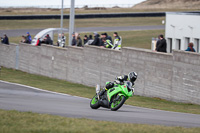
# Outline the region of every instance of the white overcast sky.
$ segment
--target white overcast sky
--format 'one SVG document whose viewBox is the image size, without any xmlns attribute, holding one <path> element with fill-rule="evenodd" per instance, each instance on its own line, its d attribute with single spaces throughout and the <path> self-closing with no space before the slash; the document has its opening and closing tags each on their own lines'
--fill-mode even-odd
<svg viewBox="0 0 200 133">
<path fill-rule="evenodd" d="M 61 1 L 63 0 L 0 0 L 0 7 L 11 6 L 35 6 L 33 5 L 38 6 L 44 6 L 44 5 L 46 6 L 51 5 L 49 6 L 53 5 L 56 6 L 61 5 Z M 113 5 L 117 4 L 116 5 L 128 4 L 133 5 L 139 3 L 143 1 L 146 1 L 144 0 L 75 0 L 75 4 L 78 5 L 110 5 L 108 4 Z M 66 5 L 70 5 L 71 0 L 64 0 L 64 4 Z"/>
</svg>

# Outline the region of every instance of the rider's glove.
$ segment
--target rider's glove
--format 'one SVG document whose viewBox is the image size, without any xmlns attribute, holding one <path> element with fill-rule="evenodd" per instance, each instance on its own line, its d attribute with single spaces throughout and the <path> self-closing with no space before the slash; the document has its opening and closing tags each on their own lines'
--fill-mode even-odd
<svg viewBox="0 0 200 133">
<path fill-rule="evenodd" d="M 117 84 L 120 84 L 120 81 L 118 80 L 113 81 Z"/>
</svg>

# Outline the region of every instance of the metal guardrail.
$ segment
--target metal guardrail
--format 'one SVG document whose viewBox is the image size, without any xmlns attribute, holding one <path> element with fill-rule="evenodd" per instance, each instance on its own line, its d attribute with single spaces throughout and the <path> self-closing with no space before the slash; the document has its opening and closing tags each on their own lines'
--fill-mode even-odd
<svg viewBox="0 0 200 133">
<path fill-rule="evenodd" d="M 166 16 L 166 12 L 146 12 L 144 13 L 110 13 L 94 14 L 76 14 L 75 17 L 76 19 L 80 19 L 95 18 L 110 18 L 127 17 L 162 17 Z M 0 20 L 17 20 L 34 19 L 60 19 L 61 15 L 19 15 L 17 16 L 0 16 Z M 69 15 L 64 15 L 64 19 L 69 19 Z M 194 12 L 184 12 L 187 13 L 200 13 L 200 12 L 196 11 L 192 11 Z"/>
<path fill-rule="evenodd" d="M 166 15 L 166 13 L 164 12 L 149 12 L 147 13 L 117 13 L 101 14 L 76 14 L 75 17 L 77 19 L 96 18 L 109 18 L 126 17 L 162 17 Z M 0 20 L 17 20 L 34 19 L 60 19 L 61 16 L 59 15 L 20 15 L 16 16 L 0 16 Z M 69 19 L 69 15 L 64 15 L 64 19 Z"/>
</svg>

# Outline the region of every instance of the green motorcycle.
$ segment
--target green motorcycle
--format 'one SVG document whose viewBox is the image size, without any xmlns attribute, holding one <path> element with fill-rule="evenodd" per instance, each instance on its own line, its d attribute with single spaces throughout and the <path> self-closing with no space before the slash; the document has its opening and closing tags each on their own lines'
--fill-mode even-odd
<svg viewBox="0 0 200 133">
<path fill-rule="evenodd" d="M 110 90 L 105 91 L 103 95 L 100 96 L 98 95 L 100 91 L 100 87 L 98 84 L 96 87 L 96 94 L 92 99 L 90 103 L 90 107 L 93 109 L 98 109 L 100 107 L 109 108 L 113 111 L 117 111 L 124 103 L 129 97 L 133 96 L 134 92 L 134 88 L 132 88 L 132 83 L 128 81 L 127 81 L 123 84 L 117 84 L 115 83 L 113 88 L 108 89 Z"/>
</svg>

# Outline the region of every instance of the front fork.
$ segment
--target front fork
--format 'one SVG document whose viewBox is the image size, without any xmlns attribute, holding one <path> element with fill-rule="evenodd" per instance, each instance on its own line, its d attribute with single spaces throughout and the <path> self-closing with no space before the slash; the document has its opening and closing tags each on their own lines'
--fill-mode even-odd
<svg viewBox="0 0 200 133">
<path fill-rule="evenodd" d="M 96 86 L 96 93 L 99 101 L 100 97 L 99 95 L 100 91 L 100 85 L 98 83 Z"/>
</svg>

